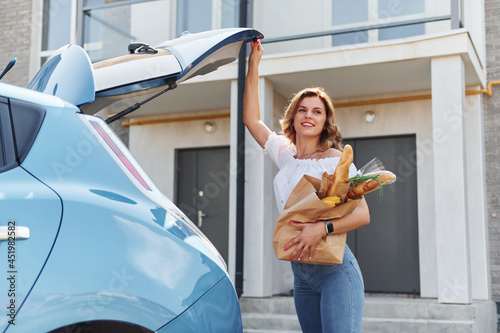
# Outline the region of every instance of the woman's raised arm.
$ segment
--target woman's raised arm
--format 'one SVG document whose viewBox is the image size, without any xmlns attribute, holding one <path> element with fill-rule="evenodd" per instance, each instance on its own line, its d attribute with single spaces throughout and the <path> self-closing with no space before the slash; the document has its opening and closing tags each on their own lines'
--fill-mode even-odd
<svg viewBox="0 0 500 333">
<path fill-rule="evenodd" d="M 244 94 L 243 105 L 243 121 L 251 134 L 261 147 L 264 147 L 265 143 L 270 135 L 271 131 L 261 120 L 258 81 L 259 83 L 259 75 L 258 68 L 263 52 L 263 48 L 259 40 L 255 42 L 251 42 L 251 48 L 252 47 L 248 62 L 248 69 Z"/>
</svg>

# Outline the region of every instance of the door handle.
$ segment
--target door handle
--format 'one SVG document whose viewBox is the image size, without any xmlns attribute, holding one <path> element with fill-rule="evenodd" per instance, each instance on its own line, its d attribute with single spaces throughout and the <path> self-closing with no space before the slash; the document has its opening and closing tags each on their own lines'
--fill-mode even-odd
<svg viewBox="0 0 500 333">
<path fill-rule="evenodd" d="M 198 228 L 201 228 L 203 223 L 203 217 L 204 217 L 207 215 L 203 213 L 202 210 L 198 210 Z"/>
<path fill-rule="evenodd" d="M 11 226 L 7 227 L 8 226 L 0 226 L 0 240 L 8 240 L 9 238 L 22 239 L 28 239 L 30 236 L 30 231 L 28 227 L 16 226 L 15 227 Z"/>
</svg>

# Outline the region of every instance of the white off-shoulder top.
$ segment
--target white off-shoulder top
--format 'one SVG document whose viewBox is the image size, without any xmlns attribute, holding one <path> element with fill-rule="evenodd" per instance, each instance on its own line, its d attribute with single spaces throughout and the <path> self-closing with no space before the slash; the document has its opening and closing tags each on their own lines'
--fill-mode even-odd
<svg viewBox="0 0 500 333">
<path fill-rule="evenodd" d="M 288 139 L 282 135 L 278 135 L 273 131 L 269 136 L 265 144 L 264 153 L 268 155 L 280 170 L 275 177 L 273 185 L 277 204 L 280 213 L 282 211 L 291 193 L 304 174 L 320 179 L 325 171 L 332 175 L 341 157 L 330 157 L 318 159 L 297 159 L 293 157 L 296 155 L 296 149 L 294 145 L 290 143 Z M 353 163 L 350 167 L 349 177 L 355 176 L 357 170 Z"/>
</svg>

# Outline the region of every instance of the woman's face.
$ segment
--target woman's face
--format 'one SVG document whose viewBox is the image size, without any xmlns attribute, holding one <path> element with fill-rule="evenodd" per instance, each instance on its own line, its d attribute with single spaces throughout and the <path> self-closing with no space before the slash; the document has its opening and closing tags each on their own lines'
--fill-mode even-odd
<svg viewBox="0 0 500 333">
<path fill-rule="evenodd" d="M 317 96 L 310 96 L 302 99 L 302 100 L 299 104 L 298 108 L 294 117 L 294 127 L 297 137 L 309 137 L 320 136 L 325 124 L 327 118 L 326 115 L 326 110 L 323 101 Z"/>
</svg>

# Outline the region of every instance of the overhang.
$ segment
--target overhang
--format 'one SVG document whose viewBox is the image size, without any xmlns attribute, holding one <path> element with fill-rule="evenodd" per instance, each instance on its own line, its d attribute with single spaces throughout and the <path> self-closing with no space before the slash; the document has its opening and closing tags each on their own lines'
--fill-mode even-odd
<svg viewBox="0 0 500 333">
<path fill-rule="evenodd" d="M 474 89 L 486 87 L 486 72 L 483 59 L 478 56 L 467 30 L 459 29 L 451 31 L 388 41 L 327 48 L 283 54 L 264 55 L 260 68 L 260 75 L 273 82 L 275 91 L 285 98 L 289 98 L 293 93 L 309 86 L 323 86 L 335 100 L 359 100 L 387 95 L 402 95 L 431 90 L 431 68 L 430 63 L 432 58 L 460 55 L 464 62 L 466 86 Z M 237 63 L 233 63 L 207 75 L 194 78 L 164 96 L 145 105 L 132 115 L 135 117 L 206 110 L 230 109 L 230 82 L 237 79 Z"/>
</svg>

